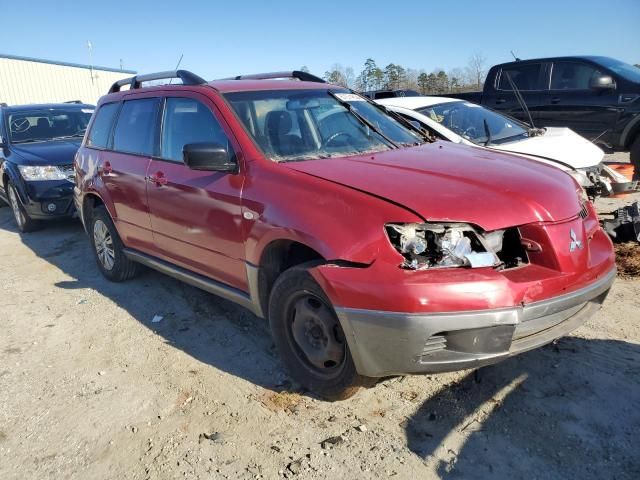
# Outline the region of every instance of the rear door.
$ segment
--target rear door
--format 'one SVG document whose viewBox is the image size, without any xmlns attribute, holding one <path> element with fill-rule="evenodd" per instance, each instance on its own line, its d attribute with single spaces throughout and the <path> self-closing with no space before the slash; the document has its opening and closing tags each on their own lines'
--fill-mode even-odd
<svg viewBox="0 0 640 480">
<path fill-rule="evenodd" d="M 515 64 L 507 65 L 497 72 L 493 93 L 486 93 L 483 98 L 483 105 L 516 118 L 529 124 L 529 118 L 518 102 L 508 78 L 509 77 L 520 92 L 528 108 L 535 124 L 538 117 L 538 113 L 541 107 L 545 68 L 543 63 L 526 63 L 521 65 Z"/>
<path fill-rule="evenodd" d="M 120 108 L 112 136 L 111 147 L 100 152 L 99 172 L 114 210 L 114 218 L 118 231 L 126 246 L 148 252 L 152 250 L 154 245 L 146 193 L 147 184 L 146 180 L 147 170 L 157 144 L 160 97 L 139 98 L 125 101 Z"/>
<path fill-rule="evenodd" d="M 242 166 L 239 174 L 191 170 L 184 164 L 182 151 L 185 144 L 202 142 L 223 144 L 240 159 L 239 147 L 212 101 L 205 96 L 192 92 L 172 92 L 171 96 L 165 99 L 162 118 L 161 148 L 158 157 L 152 160 L 149 169 L 149 177 L 162 180 L 149 182 L 147 191 L 156 248 L 162 257 L 171 262 L 239 289 L 247 291 L 247 284 L 242 227 L 241 196 L 244 177 Z"/>
<path fill-rule="evenodd" d="M 594 64 L 578 61 L 559 61 L 552 64 L 549 89 L 543 96 L 543 105 L 540 111 L 540 126 L 557 127 L 568 127 L 589 139 L 599 138 L 606 141 L 607 131 L 614 127 L 618 115 L 618 110 L 617 106 L 618 94 L 615 89 L 603 90 L 590 89 L 590 82 L 593 77 L 608 73 L 602 71 Z"/>
</svg>

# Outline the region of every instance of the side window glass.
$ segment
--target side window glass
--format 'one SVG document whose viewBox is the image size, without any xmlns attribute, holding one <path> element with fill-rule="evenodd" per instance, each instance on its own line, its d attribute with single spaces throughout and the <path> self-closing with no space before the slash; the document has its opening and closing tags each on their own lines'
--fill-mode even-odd
<svg viewBox="0 0 640 480">
<path fill-rule="evenodd" d="M 586 64 L 574 62 L 554 62 L 551 80 L 551 90 L 585 90 L 589 88 L 590 81 L 594 74 L 599 74 L 595 67 Z"/>
<path fill-rule="evenodd" d="M 144 99 L 125 101 L 119 116 L 115 127 L 113 148 L 117 151 L 150 156 L 154 154 L 154 148 L 159 100 L 158 98 L 146 98 Z"/>
<path fill-rule="evenodd" d="M 502 69 L 499 81 L 498 89 L 510 91 L 512 90 L 511 84 L 508 79 L 507 76 L 508 74 L 518 90 L 528 91 L 541 89 L 539 87 L 539 78 L 542 64 L 529 64 L 520 66 L 516 65 Z"/>
<path fill-rule="evenodd" d="M 232 148 L 227 136 L 222 127 L 208 107 L 196 100 L 188 98 L 167 98 L 163 123 L 161 158 L 178 162 L 183 162 L 183 146 L 192 143 L 217 143 L 227 148 L 232 154 Z"/>
<path fill-rule="evenodd" d="M 113 123 L 119 107 L 119 103 L 109 103 L 101 106 L 96 113 L 96 117 L 88 136 L 86 144 L 90 147 L 103 148 L 107 148 L 109 141 L 109 137 L 112 129 Z"/>
</svg>

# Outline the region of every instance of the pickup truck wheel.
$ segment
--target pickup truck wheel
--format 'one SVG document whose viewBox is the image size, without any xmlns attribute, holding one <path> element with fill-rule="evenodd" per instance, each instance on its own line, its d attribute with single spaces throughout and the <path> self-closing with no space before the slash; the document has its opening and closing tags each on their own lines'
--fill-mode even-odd
<svg viewBox="0 0 640 480">
<path fill-rule="evenodd" d="M 110 280 L 116 282 L 124 281 L 132 278 L 138 273 L 140 266 L 126 257 L 122 242 L 108 213 L 104 206 L 99 206 L 92 211 L 89 232 L 90 238 L 98 266 L 105 277 Z"/>
<path fill-rule="evenodd" d="M 375 380 L 359 375 L 356 370 L 342 328 L 329 300 L 304 266 L 292 268 L 282 273 L 275 283 L 271 293 L 269 307 L 269 321 L 274 341 L 284 364 L 294 379 L 310 391 L 330 400 L 340 400 L 352 397 L 361 387 L 370 385 Z"/>
<path fill-rule="evenodd" d="M 17 192 L 13 184 L 8 183 L 8 199 L 13 212 L 16 223 L 20 232 L 25 233 L 31 232 L 39 228 L 39 223 L 31 218 L 26 211 L 21 203 Z"/>
<path fill-rule="evenodd" d="M 640 180 L 640 136 L 639 134 L 631 146 L 630 153 L 630 162 L 634 165 L 634 169 L 633 180 Z"/>
</svg>

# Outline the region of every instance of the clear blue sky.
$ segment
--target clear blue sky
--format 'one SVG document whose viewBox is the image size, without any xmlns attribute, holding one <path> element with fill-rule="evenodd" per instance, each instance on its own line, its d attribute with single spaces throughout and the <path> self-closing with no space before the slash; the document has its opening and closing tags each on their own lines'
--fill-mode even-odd
<svg viewBox="0 0 640 480">
<path fill-rule="evenodd" d="M 640 0 L 549 0 L 518 1 L 468 0 L 381 2 L 344 0 L 340 2 L 253 1 L 174 0 L 170 2 L 141 0 L 124 2 L 44 0 L 15 1 L 2 0 L 0 32 L 2 36 L 1 53 L 88 64 L 87 39 L 93 44 L 93 64 L 119 68 L 121 58 L 125 68 L 145 72 L 173 69 L 182 53 L 184 57 L 181 66 L 209 79 L 245 73 L 297 68 L 307 65 L 313 73 L 322 74 L 334 63 L 350 66 L 358 73 L 367 57 L 373 57 L 380 67 L 393 62 L 410 68 L 423 69 L 465 67 L 472 52 L 480 52 L 486 56 L 488 65 L 510 60 L 512 48 L 520 58 L 577 54 L 595 54 L 612 56 L 630 63 L 640 63 Z"/>
</svg>

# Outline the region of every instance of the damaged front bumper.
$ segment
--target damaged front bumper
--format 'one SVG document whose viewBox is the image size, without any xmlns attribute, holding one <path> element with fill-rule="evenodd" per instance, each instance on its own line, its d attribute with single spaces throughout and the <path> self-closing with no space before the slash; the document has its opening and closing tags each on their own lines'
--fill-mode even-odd
<svg viewBox="0 0 640 480">
<path fill-rule="evenodd" d="M 437 313 L 406 313 L 346 308 L 335 308 L 347 337 L 356 368 L 360 374 L 373 377 L 382 377 L 391 375 L 454 371 L 487 365 L 551 342 L 577 328 L 598 310 L 607 295 L 616 275 L 614 268 L 591 284 L 571 293 L 517 307 L 477 311 Z"/>
</svg>

